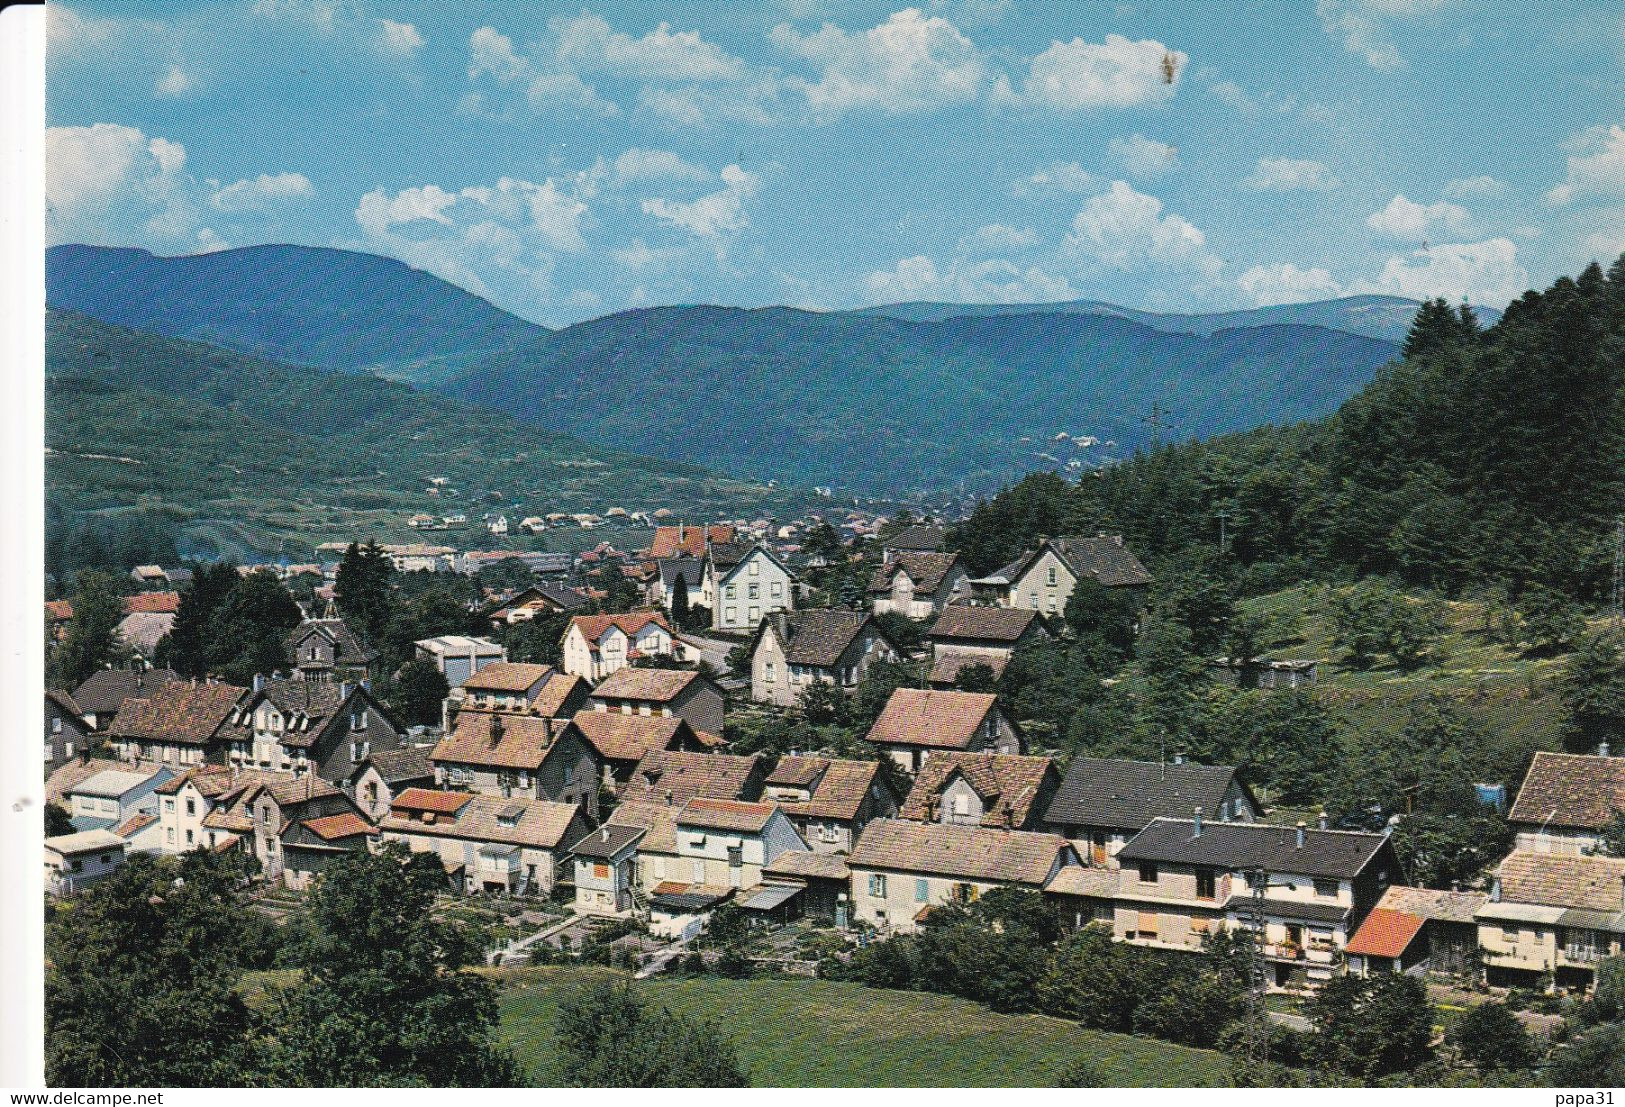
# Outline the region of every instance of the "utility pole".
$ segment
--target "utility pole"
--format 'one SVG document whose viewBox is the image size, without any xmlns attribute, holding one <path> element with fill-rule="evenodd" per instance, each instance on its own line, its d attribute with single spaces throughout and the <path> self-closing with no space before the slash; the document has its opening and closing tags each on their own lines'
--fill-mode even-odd
<svg viewBox="0 0 1625 1107">
<path fill-rule="evenodd" d="M 1219 551 L 1222 556 L 1227 550 L 1227 522 L 1231 515 L 1229 509 L 1222 509 L 1215 515 L 1220 524 L 1220 534 Z"/>
<path fill-rule="evenodd" d="M 1245 1067 L 1249 1078 L 1258 1079 L 1257 1087 L 1267 1084 L 1269 1031 L 1263 997 L 1265 988 L 1266 968 L 1264 957 L 1266 874 L 1261 868 L 1255 868 L 1246 874 L 1251 884 L 1251 894 L 1248 905 L 1248 919 L 1250 926 L 1250 943 L 1246 1000 L 1246 1030 L 1244 1048 Z"/>
<path fill-rule="evenodd" d="M 1617 641 L 1625 627 L 1625 516 L 1621 516 L 1616 521 L 1615 547 L 1613 565 L 1612 595 L 1611 599 L 1614 633 Z"/>
<path fill-rule="evenodd" d="M 1154 450 L 1162 445 L 1162 430 L 1171 425 L 1169 419 L 1170 411 L 1162 406 L 1160 402 L 1154 401 L 1149 414 L 1141 419 L 1150 428 L 1151 438 L 1151 445 Z"/>
</svg>

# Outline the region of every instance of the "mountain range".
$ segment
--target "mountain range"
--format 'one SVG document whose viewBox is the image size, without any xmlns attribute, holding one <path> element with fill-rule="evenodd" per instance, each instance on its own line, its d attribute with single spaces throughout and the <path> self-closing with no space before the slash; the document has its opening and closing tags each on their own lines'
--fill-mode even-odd
<svg viewBox="0 0 1625 1107">
<path fill-rule="evenodd" d="M 386 258 L 339 250 L 269 245 L 183 258 L 161 258 L 140 250 L 61 245 L 47 252 L 49 304 L 164 337 L 196 339 L 291 365 L 371 373 L 573 435 L 602 449 L 628 451 L 749 479 L 874 491 L 950 488 L 990 490 L 1034 468 L 1082 469 L 1114 461 L 1149 443 L 1311 418 L 1332 411 L 1393 357 L 1416 304 L 1391 297 L 1364 297 L 1215 314 L 1160 315 L 1093 302 L 1019 305 L 901 304 L 847 311 L 681 306 L 625 311 L 553 331 L 517 318 L 449 283 Z"/>
</svg>

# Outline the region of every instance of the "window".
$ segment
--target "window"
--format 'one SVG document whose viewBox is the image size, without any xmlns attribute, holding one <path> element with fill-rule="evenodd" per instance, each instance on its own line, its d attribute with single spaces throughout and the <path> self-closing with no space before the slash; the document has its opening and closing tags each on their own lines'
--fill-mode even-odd
<svg viewBox="0 0 1625 1107">
<path fill-rule="evenodd" d="M 929 883 L 927 879 L 918 877 L 915 881 L 915 896 L 916 902 L 923 903 L 928 902 L 929 898 Z"/>
<path fill-rule="evenodd" d="M 776 670 L 775 663 L 771 661 L 766 661 L 764 668 L 764 677 L 765 681 L 771 683 L 776 680 Z"/>
<path fill-rule="evenodd" d="M 367 758 L 370 752 L 370 742 L 366 741 L 354 741 L 352 744 L 352 762 L 359 762 Z"/>
<path fill-rule="evenodd" d="M 53 759 L 53 750 L 52 745 L 48 740 L 43 744 L 44 756 L 44 760 L 49 761 Z"/>
<path fill-rule="evenodd" d="M 729 607 L 725 609 L 725 621 L 731 624 L 737 622 L 737 608 L 733 607 Z"/>
<path fill-rule="evenodd" d="M 378 797 L 378 787 L 376 782 L 369 782 L 364 789 L 364 796 L 369 804 L 376 804 Z"/>
<path fill-rule="evenodd" d="M 52 723 L 52 734 L 62 734 L 63 726 L 62 718 L 54 716 L 51 721 Z"/>
<path fill-rule="evenodd" d="M 1047 585 L 1054 586 L 1057 582 L 1057 571 L 1055 565 L 1050 565 L 1047 569 Z"/>
<path fill-rule="evenodd" d="M 1196 897 L 1203 899 L 1216 899 L 1216 874 L 1214 870 L 1209 868 L 1198 868 L 1195 873 L 1196 879 Z"/>
<path fill-rule="evenodd" d="M 743 862 L 742 855 L 742 846 L 729 846 L 727 849 L 727 857 L 729 866 L 734 868 L 741 867 Z"/>
<path fill-rule="evenodd" d="M 189 816 L 195 816 L 196 812 L 196 801 L 192 798 L 187 798 L 185 805 L 185 813 Z"/>
<path fill-rule="evenodd" d="M 1340 890 L 1340 884 L 1337 880 L 1321 879 L 1314 879 L 1313 886 L 1315 895 L 1325 897 L 1336 897 Z"/>
<path fill-rule="evenodd" d="M 363 731 L 367 729 L 368 721 L 368 712 L 362 711 L 355 714 L 352 719 L 352 729 L 358 731 Z"/>
<path fill-rule="evenodd" d="M 1159 876 L 1158 865 L 1153 862 L 1141 861 L 1138 866 L 1138 878 L 1141 883 L 1154 884 L 1158 882 Z"/>
<path fill-rule="evenodd" d="M 952 803 L 952 810 L 954 815 L 959 816 L 965 816 L 969 814 L 969 797 L 962 792 L 953 796 Z"/>
<path fill-rule="evenodd" d="M 748 572 L 750 576 L 760 576 L 761 563 L 759 559 L 753 558 L 749 561 Z"/>
<path fill-rule="evenodd" d="M 173 798 L 166 797 L 163 802 L 163 808 L 165 812 L 173 812 L 175 809 L 175 802 Z"/>
<path fill-rule="evenodd" d="M 724 590 L 724 595 L 725 599 L 733 600 L 737 598 L 737 586 L 733 584 L 728 584 Z"/>
<path fill-rule="evenodd" d="M 776 580 L 770 584 L 770 595 L 774 598 L 781 598 L 783 594 L 783 582 Z"/>
<path fill-rule="evenodd" d="M 754 624 L 760 621 L 760 607 L 754 605 L 749 608 L 749 621 Z"/>
<path fill-rule="evenodd" d="M 185 832 L 185 841 L 188 847 L 194 844 L 195 838 L 195 832 L 191 829 L 187 829 Z"/>
<path fill-rule="evenodd" d="M 828 843 L 839 842 L 839 832 L 836 826 L 829 824 L 821 824 L 819 827 L 819 837 L 821 841 Z"/>
<path fill-rule="evenodd" d="M 1034 610 L 1039 610 L 1039 594 L 1035 589 L 1029 593 L 1030 608 Z"/>
<path fill-rule="evenodd" d="M 759 583 L 751 582 L 747 588 L 747 598 L 754 600 L 760 598 L 760 588 Z"/>
<path fill-rule="evenodd" d="M 171 827 L 166 830 L 166 840 L 168 844 L 173 845 L 176 840 L 175 828 Z"/>
<path fill-rule="evenodd" d="M 869 893 L 872 897 L 883 898 L 887 895 L 887 883 L 886 876 L 882 874 L 871 874 L 869 878 Z"/>
</svg>

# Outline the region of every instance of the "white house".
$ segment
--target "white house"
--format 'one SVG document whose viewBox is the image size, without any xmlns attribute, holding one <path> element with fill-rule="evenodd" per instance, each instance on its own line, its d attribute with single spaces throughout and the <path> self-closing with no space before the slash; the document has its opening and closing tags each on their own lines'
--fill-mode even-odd
<svg viewBox="0 0 1625 1107">
<path fill-rule="evenodd" d="M 641 658 L 675 655 L 673 631 L 662 613 L 643 613 L 579 616 L 573 617 L 563 639 L 563 667 L 565 672 L 595 682 Z"/>
<path fill-rule="evenodd" d="M 451 687 L 457 687 L 487 665 L 507 660 L 505 649 L 497 643 L 484 638 L 456 635 L 447 635 L 415 641 L 414 646 L 415 658 L 432 661 Z"/>
<path fill-rule="evenodd" d="M 111 831 L 106 829 L 94 829 L 44 839 L 44 862 L 47 889 L 55 895 L 71 894 L 108 876 L 124 863 L 127 842 Z"/>
<path fill-rule="evenodd" d="M 795 609 L 795 576 L 779 558 L 761 544 L 712 543 L 707 548 L 699 602 L 711 610 L 712 629 L 742 633 L 754 630 L 765 616 L 774 612 Z"/>
</svg>

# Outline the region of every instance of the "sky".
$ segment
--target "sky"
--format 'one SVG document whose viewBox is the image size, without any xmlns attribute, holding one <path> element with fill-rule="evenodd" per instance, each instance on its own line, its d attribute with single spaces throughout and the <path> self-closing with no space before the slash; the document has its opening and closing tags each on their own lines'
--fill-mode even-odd
<svg viewBox="0 0 1625 1107">
<path fill-rule="evenodd" d="M 722 3 L 420 4 L 328 0 L 235 0 L 208 4 L 53 3 L 48 24 L 47 240 L 142 247 L 167 256 L 281 241 L 387 254 L 458 284 L 525 318 L 554 327 L 628 308 L 681 302 L 838 308 L 902 301 L 1023 302 L 1093 299 L 1153 310 L 1220 310 L 1375 292 L 1495 305 L 1625 250 L 1625 9 L 1612 0 L 1543 6 L 1475 0 L 1299 0 L 1271 4 L 1039 3 L 1034 0 L 921 0 L 915 5 L 773 0 Z"/>
</svg>

